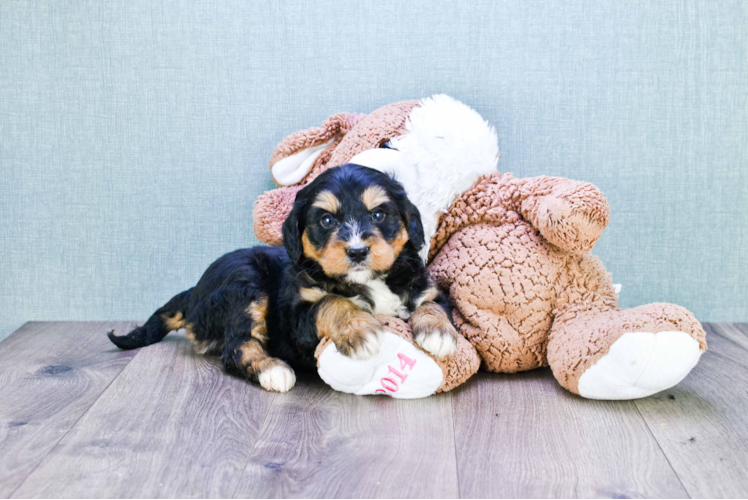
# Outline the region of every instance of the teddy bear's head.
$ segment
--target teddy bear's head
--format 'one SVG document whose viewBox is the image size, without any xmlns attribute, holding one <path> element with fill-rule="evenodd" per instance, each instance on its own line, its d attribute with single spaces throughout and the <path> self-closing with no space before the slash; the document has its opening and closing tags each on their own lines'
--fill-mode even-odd
<svg viewBox="0 0 748 500">
<path fill-rule="evenodd" d="M 282 187 L 262 195 L 255 206 L 254 217 L 255 232 L 261 241 L 275 245 L 282 244 L 281 226 L 290 211 L 297 192 L 326 169 L 350 162 L 373 168 L 391 175 L 403 184 L 411 201 L 417 206 L 423 222 L 426 241 L 430 241 L 436 230 L 439 217 L 459 194 L 468 189 L 482 176 L 497 171 L 498 149 L 496 132 L 479 114 L 464 104 L 446 95 L 438 95 L 417 101 L 405 101 L 381 107 L 369 115 L 338 114 L 330 117 L 320 126 L 295 133 L 285 138 L 273 152 L 270 163 L 274 181 Z M 420 253 L 426 261 L 429 249 L 427 244 Z"/>
</svg>

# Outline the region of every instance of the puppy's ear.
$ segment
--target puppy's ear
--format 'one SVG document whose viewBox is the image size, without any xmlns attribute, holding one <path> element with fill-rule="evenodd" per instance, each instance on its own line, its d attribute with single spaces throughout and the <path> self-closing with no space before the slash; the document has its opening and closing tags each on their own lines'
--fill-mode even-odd
<svg viewBox="0 0 748 500">
<path fill-rule="evenodd" d="M 303 210 L 305 203 L 303 197 L 300 197 L 301 191 L 297 196 L 294 206 L 291 212 L 284 222 L 282 228 L 283 240 L 283 244 L 292 262 L 296 263 L 300 261 L 303 252 L 302 235 L 304 228 L 304 221 L 302 220 Z"/>
<path fill-rule="evenodd" d="M 407 199 L 404 201 L 405 207 L 405 215 L 404 219 L 406 222 L 409 239 L 415 247 L 416 251 L 420 251 L 425 242 L 424 231 L 420 215 L 418 208 Z"/>
<path fill-rule="evenodd" d="M 405 224 L 409 239 L 416 251 L 420 251 L 425 243 L 424 231 L 419 210 L 409 199 L 403 186 L 394 176 L 386 175 L 384 181 L 380 180 L 381 183 L 387 186 L 389 191 L 396 203 L 400 212 L 401 218 Z"/>
</svg>

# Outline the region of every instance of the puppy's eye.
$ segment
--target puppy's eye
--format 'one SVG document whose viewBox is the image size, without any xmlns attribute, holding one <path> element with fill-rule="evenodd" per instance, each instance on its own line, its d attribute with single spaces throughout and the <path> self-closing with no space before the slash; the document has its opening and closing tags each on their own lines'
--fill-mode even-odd
<svg viewBox="0 0 748 500">
<path fill-rule="evenodd" d="M 371 212 L 371 217 L 373 221 L 378 222 L 384 220 L 385 216 L 384 212 L 380 210 L 373 210 L 375 211 Z"/>
<path fill-rule="evenodd" d="M 333 217 L 329 214 L 325 214 L 320 220 L 320 225 L 324 228 L 330 228 L 334 225 L 335 221 Z"/>
</svg>

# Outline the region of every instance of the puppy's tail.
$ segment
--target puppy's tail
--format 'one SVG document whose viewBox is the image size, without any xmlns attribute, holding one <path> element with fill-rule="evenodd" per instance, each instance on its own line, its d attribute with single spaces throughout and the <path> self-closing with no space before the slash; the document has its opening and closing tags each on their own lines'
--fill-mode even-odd
<svg viewBox="0 0 748 500">
<path fill-rule="evenodd" d="M 143 326 L 134 329 L 125 336 L 116 336 L 113 329 L 107 333 L 108 337 L 116 346 L 122 349 L 133 349 L 153 344 L 162 340 L 168 333 L 184 326 L 187 313 L 187 307 L 193 288 L 175 295 L 170 301 L 153 313 Z"/>
</svg>

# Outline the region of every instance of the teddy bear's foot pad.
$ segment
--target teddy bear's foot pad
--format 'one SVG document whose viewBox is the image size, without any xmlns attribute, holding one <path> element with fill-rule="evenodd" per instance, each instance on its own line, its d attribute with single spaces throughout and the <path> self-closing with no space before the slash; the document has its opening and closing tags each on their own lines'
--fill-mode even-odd
<svg viewBox="0 0 748 500">
<path fill-rule="evenodd" d="M 585 398 L 605 400 L 626 400 L 646 397 L 674 386 L 685 378 L 698 361 L 702 353 L 698 341 L 685 332 L 675 331 L 662 331 L 657 333 L 643 332 L 635 332 L 625 333 L 612 344 L 608 352 L 582 374 L 578 382 L 578 393 Z"/>
<path fill-rule="evenodd" d="M 378 355 L 368 360 L 354 360 L 341 354 L 332 342 L 318 358 L 318 372 L 323 381 L 336 390 L 357 395 L 386 395 L 394 398 L 409 399 L 425 397 L 434 394 L 443 382 L 443 371 L 433 359 L 409 342 L 390 332 L 383 333 L 382 344 Z"/>
</svg>

